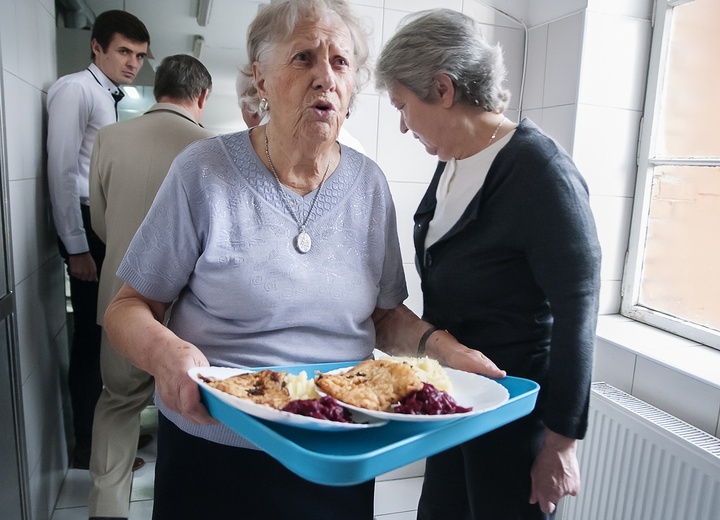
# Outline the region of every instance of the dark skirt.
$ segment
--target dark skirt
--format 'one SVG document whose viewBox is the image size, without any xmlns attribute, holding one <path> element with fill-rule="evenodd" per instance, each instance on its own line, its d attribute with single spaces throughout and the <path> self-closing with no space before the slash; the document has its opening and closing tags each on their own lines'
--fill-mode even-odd
<svg viewBox="0 0 720 520">
<path fill-rule="evenodd" d="M 187 434 L 162 415 L 158 414 L 158 448 L 155 475 L 153 520 L 192 520 L 216 518 L 251 520 L 305 520 L 372 520 L 374 507 L 374 480 L 352 486 L 328 486 L 316 484 L 297 476 L 265 452 L 222 445 Z"/>
</svg>

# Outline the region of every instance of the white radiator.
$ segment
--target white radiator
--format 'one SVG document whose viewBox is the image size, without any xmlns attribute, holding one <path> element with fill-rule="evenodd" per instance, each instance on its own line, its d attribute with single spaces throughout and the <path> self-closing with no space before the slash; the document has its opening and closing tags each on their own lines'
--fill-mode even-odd
<svg viewBox="0 0 720 520">
<path fill-rule="evenodd" d="M 720 520 L 720 440 L 606 383 L 593 383 L 590 404 L 589 429 L 585 440 L 581 442 L 578 456 L 581 468 L 582 488 L 578 497 L 566 497 L 559 508 L 558 517 L 563 520 Z"/>
</svg>

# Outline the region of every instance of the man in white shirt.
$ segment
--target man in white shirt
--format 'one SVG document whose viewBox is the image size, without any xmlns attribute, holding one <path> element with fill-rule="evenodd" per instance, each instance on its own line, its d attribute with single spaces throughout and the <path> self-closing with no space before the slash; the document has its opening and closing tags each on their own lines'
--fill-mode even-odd
<svg viewBox="0 0 720 520">
<path fill-rule="evenodd" d="M 48 136 L 47 140 L 49 189 L 60 252 L 67 265 L 73 311 L 73 333 L 68 382 L 73 413 L 75 444 L 72 467 L 87 469 L 89 463 L 94 409 L 102 387 L 99 364 L 101 330 L 96 319 L 98 280 L 104 254 L 104 245 L 91 230 L 90 221 L 88 181 L 90 158 L 95 137 L 99 129 L 117 121 L 117 102 L 123 96 L 117 86 L 131 83 L 140 69 L 147 54 L 150 38 L 145 25 L 132 14 L 114 9 L 97 15 L 91 34 L 92 62 L 87 69 L 61 77 L 49 88 L 47 101 L 48 119 Z"/>
</svg>

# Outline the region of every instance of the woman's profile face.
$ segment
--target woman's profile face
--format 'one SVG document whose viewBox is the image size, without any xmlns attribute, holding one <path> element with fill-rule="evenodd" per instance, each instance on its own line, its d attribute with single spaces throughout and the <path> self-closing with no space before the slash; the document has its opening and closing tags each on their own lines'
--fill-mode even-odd
<svg viewBox="0 0 720 520">
<path fill-rule="evenodd" d="M 290 129 L 294 137 L 309 137 L 313 139 L 335 141 L 346 116 L 355 83 L 353 43 L 348 28 L 337 15 L 328 15 L 317 21 L 301 21 L 289 39 L 276 45 L 265 63 L 256 63 L 255 71 L 258 88 L 269 101 L 271 121 L 279 123 L 281 128 Z"/>
<path fill-rule="evenodd" d="M 424 102 L 415 94 L 402 85 L 396 83 L 387 88 L 391 104 L 400 112 L 400 131 L 404 133 L 411 132 L 415 138 L 421 142 L 429 154 L 436 155 L 442 160 L 448 160 L 439 149 L 442 148 L 442 133 L 439 129 L 439 118 L 445 116 L 437 110 L 435 105 Z"/>
</svg>

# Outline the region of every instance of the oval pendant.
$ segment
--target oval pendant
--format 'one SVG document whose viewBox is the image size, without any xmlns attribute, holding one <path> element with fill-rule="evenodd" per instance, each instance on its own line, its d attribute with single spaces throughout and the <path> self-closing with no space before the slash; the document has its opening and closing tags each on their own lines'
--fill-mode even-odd
<svg viewBox="0 0 720 520">
<path fill-rule="evenodd" d="M 298 252 L 305 254 L 311 249 L 312 242 L 310 237 L 308 233 L 302 230 L 295 239 L 295 246 Z"/>
</svg>

